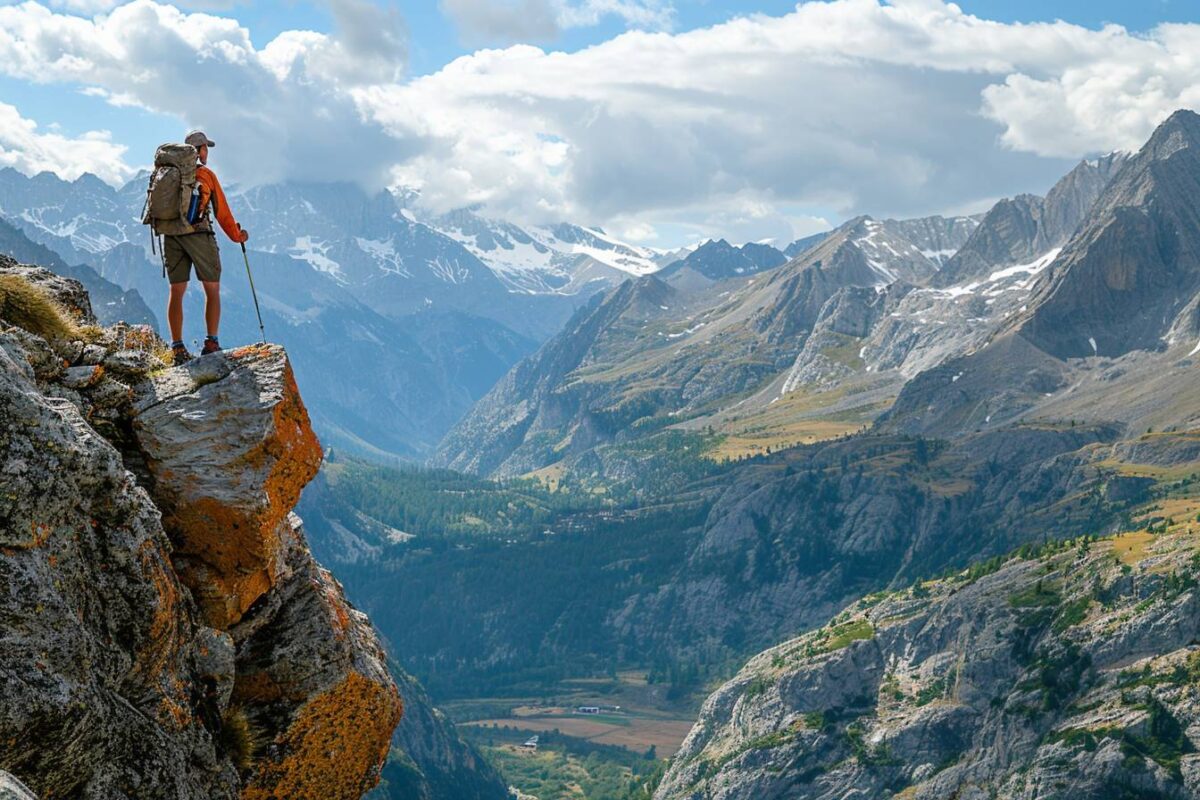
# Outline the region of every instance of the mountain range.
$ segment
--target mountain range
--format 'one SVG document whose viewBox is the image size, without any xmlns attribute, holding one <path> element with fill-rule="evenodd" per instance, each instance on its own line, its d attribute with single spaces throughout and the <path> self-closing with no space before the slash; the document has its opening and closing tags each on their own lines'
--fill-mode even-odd
<svg viewBox="0 0 1200 800">
<path fill-rule="evenodd" d="M 350 187 L 262 187 L 236 196 L 256 237 L 255 270 L 269 324 L 289 344 L 321 435 L 374 458 L 434 456 L 431 478 L 356 461 L 318 480 L 302 505 L 316 549 L 346 580 L 348 595 L 369 611 L 390 646 L 439 700 L 630 667 L 690 676 L 692 691 L 767 647 L 711 698 L 656 798 L 833 797 L 850 785 L 864 797 L 950 798 L 975 785 L 984 797 L 1084 797 L 1109 786 L 1151 797 L 1191 797 L 1197 789 L 1190 704 L 1196 561 L 1192 541 L 1200 425 L 1200 115 L 1177 111 L 1138 150 L 1081 162 L 1046 193 L 1002 200 L 984 214 L 902 220 L 861 217 L 789 248 L 711 241 L 669 256 L 611 240 L 602 230 L 574 226 L 518 227 L 466 210 L 424 221 L 408 196 L 364 194 Z M 117 286 L 161 293 L 161 278 L 118 221 L 100 221 L 120 192 L 77 181 L 95 199 L 56 211 L 51 181 L 5 173 L 0 211 L 19 234 Z M 233 331 L 256 330 L 232 273 Z M 536 603 L 512 588 L 514 575 L 537 592 Z"/>
<path fill-rule="evenodd" d="M 397 192 L 370 195 L 354 186 L 293 184 L 230 191 L 230 205 L 252 236 L 250 258 L 267 328 L 288 346 L 301 373 L 328 375 L 310 399 L 316 425 L 325 439 L 378 459 L 421 458 L 459 416 L 515 362 L 551 334 L 592 293 L 628 275 L 655 269 L 657 253 L 616 241 L 599 230 L 563 224 L 527 233 L 514 225 L 485 220 L 467 209 L 438 219 L 445 229 L 433 228 L 433 220 L 418 221 Z M 12 169 L 0 170 L 0 218 L 5 247 L 22 259 L 64 270 L 71 264 L 96 298 L 99 313 L 152 324 L 165 303 L 166 287 L 146 230 L 139 222 L 145 175 L 116 190 L 89 175 L 68 183 L 46 172 L 29 178 Z M 225 242 L 223 342 L 256 340 L 258 327 L 239 252 Z M 188 338 L 199 338 L 200 296 L 194 291 L 187 299 Z"/>
<path fill-rule="evenodd" d="M 670 664 L 711 679 L 729 664 L 806 631 L 819 631 L 758 658 L 710 700 L 657 797 L 830 797 L 851 783 L 871 798 L 913 787 L 912 797 L 948 798 L 972 780 L 1006 797 L 1085 797 L 1105 781 L 1156 797 L 1192 796 L 1190 744 L 1174 738 L 1179 758 L 1146 750 L 1162 723 L 1176 733 L 1194 722 L 1172 677 L 1127 702 L 1102 668 L 1081 667 L 1079 686 L 1048 690 L 1057 705 L 1030 711 L 1047 696 L 1037 684 L 1065 658 L 1159 672 L 1189 658 L 1190 633 L 1159 641 L 1144 632 L 1186 619 L 1195 579 L 1188 521 L 1200 512 L 1194 489 L 1200 406 L 1196 209 L 1200 199 L 1200 116 L 1183 110 L 1166 119 L 1140 151 L 1081 162 L 1045 195 L 1004 200 L 980 216 L 906 221 L 853 219 L 777 266 L 756 266 L 744 249 L 712 242 L 713 261 L 629 279 L 583 305 L 560 332 L 512 368 L 442 441 L 436 462 L 506 480 L 523 476 L 601 504 L 552 514 L 533 535 L 443 544 L 429 534 L 388 542 L 333 505 L 352 590 L 440 695 L 465 685 L 513 686 L 539 671 Z M 1120 556 L 1131 534 L 1157 543 L 1162 561 Z M 505 590 L 515 569 L 538 594 L 537 613 Z M 1021 765 L 1035 758 L 1047 792 L 1021 794 Z M 867 698 L 803 694 L 821 675 Z M 1071 537 L 1082 550 L 1069 567 L 1054 543 Z M 972 653 L 962 641 L 993 641 L 1015 650 Z M 398 623 L 384 607 L 397 601 L 421 621 Z M 959 588 L 980 579 L 983 563 L 999 573 L 955 600 Z M 1023 622 L 1026 593 L 1043 616 Z M 1019 691 L 992 693 L 997 674 Z M 1119 621 L 1130 638 L 1104 641 Z M 1113 592 L 1084 587 L 1098 574 Z M 925 581 L 964 570 L 972 577 Z M 962 677 L 944 677 L 957 658 Z"/>
<path fill-rule="evenodd" d="M 1079 164 L 1042 198 L 1029 195 L 1002 201 L 982 216 L 907 220 L 852 219 L 779 266 L 752 268 L 748 257 L 726 243 L 711 243 L 657 274 L 632 280 L 580 311 L 558 335 L 516 367 L 451 430 L 439 447 L 434 463 L 496 475 L 519 475 L 556 465 L 562 468 L 620 438 L 669 428 L 712 431 L 735 439 L 750 431 L 767 432 L 759 438 L 776 446 L 806 442 L 806 431 L 832 419 L 846 432 L 871 423 L 886 411 L 910 379 L 981 346 L 1030 305 L 1038 276 L 1052 263 L 1127 157 L 1118 154 Z M 710 267 L 694 265 L 711 251 Z"/>
</svg>

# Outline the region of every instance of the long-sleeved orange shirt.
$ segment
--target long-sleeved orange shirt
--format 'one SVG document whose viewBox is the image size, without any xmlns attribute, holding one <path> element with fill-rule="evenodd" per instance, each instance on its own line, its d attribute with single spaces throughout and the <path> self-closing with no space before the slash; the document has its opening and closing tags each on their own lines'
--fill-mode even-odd
<svg viewBox="0 0 1200 800">
<path fill-rule="evenodd" d="M 205 166 L 198 166 L 196 170 L 196 178 L 200 188 L 200 199 L 201 217 L 206 218 L 210 202 L 217 221 L 228 237 L 234 242 L 239 243 L 243 241 L 243 234 L 238 224 L 230 211 L 224 192 L 214 172 Z"/>
</svg>

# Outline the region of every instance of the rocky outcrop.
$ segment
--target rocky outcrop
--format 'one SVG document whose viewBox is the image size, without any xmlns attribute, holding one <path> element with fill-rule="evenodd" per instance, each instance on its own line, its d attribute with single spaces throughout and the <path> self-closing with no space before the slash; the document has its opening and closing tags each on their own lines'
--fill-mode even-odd
<svg viewBox="0 0 1200 800">
<path fill-rule="evenodd" d="M 136 289 L 125 289 L 106 279 L 90 266 L 79 264 L 77 259 L 71 259 L 75 266 L 70 266 L 56 253 L 47 247 L 30 240 L 27 235 L 6 219 L 0 218 L 0 252 L 24 263 L 38 264 L 53 271 L 54 274 L 78 281 L 86 290 L 97 319 L 104 324 L 114 324 L 119 321 L 157 326 L 157 319 Z"/>
<path fill-rule="evenodd" d="M 839 614 L 825 627 L 760 654 L 710 698 L 654 797 L 658 800 L 860 798 L 904 797 L 919 800 L 990 797 L 1029 800 L 1070 800 L 1099 797 L 1192 798 L 1200 792 L 1196 691 L 1200 677 L 1198 574 L 1193 537 L 1183 522 L 1156 536 L 1141 532 L 1110 539 L 1059 543 L 1032 555 L 969 570 L 950 578 L 868 596 Z"/>
<path fill-rule="evenodd" d="M 237 670 L 232 689 L 232 704 L 251 711 L 256 724 L 276 733 L 242 790 L 242 800 L 266 800 L 276 797 L 359 798 L 375 784 L 392 735 L 402 713 L 397 688 L 388 673 L 385 655 L 366 617 L 348 604 L 338 582 L 313 560 L 299 531 L 299 519 L 293 515 L 286 523 L 293 535 L 286 537 L 280 577 L 251 613 L 229 631 L 237 649 Z"/>
<path fill-rule="evenodd" d="M 8 773 L 0 770 L 0 800 L 37 800 L 24 784 Z"/>
<path fill-rule="evenodd" d="M 78 327 L 75 341 L 12 325 L 0 317 L 0 443 L 6 456 L 0 474 L 0 619 L 0 764 L 42 797 L 123 798 L 358 798 L 376 782 L 402 705 L 369 621 L 348 604 L 338 583 L 313 560 L 291 506 L 319 465 L 321 455 L 282 348 L 264 345 L 206 357 L 181 368 L 167 368 L 150 353 L 162 344 L 148 329 Z M 43 288 L 43 300 L 57 302 L 80 326 L 93 322 L 80 286 L 43 271 L 0 263 L 0 272 Z"/>
<path fill-rule="evenodd" d="M 134 405 L 133 425 L 138 446 L 144 455 L 164 521 L 175 542 L 175 560 L 184 581 L 191 589 L 209 624 L 224 629 L 239 620 L 257 599 L 275 584 L 284 565 L 282 547 L 289 514 L 304 487 L 317 473 L 323 453 L 311 428 L 287 357 L 279 346 L 253 345 L 194 360 L 181 369 L 165 370 L 149 378 Z"/>
</svg>

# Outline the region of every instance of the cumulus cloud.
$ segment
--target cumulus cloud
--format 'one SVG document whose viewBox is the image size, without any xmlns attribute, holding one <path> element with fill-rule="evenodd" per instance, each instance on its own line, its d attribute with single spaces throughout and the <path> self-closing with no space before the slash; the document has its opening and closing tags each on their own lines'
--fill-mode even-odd
<svg viewBox="0 0 1200 800">
<path fill-rule="evenodd" d="M 15 168 L 27 174 L 34 174 L 44 171 L 53 172 L 68 180 L 74 180 L 86 172 L 91 172 L 107 182 L 119 183 L 131 177 L 132 171 L 121 159 L 127 148 L 113 142 L 109 131 L 89 131 L 77 137 L 69 137 L 53 129 L 46 132 L 39 131 L 37 123 L 21 116 L 16 107 L 0 102 L 0 165 Z"/>
<path fill-rule="evenodd" d="M 387 178 L 387 165 L 403 161 L 419 150 L 422 142 L 395 129 L 387 132 L 365 118 L 355 98 L 355 90 L 376 81 L 394 85 L 402 76 L 404 34 L 395 15 L 362 0 L 331 0 L 336 26 L 332 34 L 288 30 L 259 50 L 252 44 L 249 31 L 232 19 L 181 10 L 146 0 L 136 0 L 92 19 L 54 12 L 34 2 L 0 8 L 0 72 L 36 83 L 61 82 L 80 85 L 117 105 L 138 107 L 179 117 L 182 127 L 202 126 L 219 141 L 222 172 L 247 184 L 303 177 L 308 180 L 350 180 L 381 187 Z"/>
<path fill-rule="evenodd" d="M 713 225 L 710 234 L 746 239 L 806 232 L 819 214 L 917 214 L 977 206 L 984 198 L 1046 188 L 1074 159 L 1099 151 L 1137 147 L 1174 108 L 1200 105 L 1200 25 L 1165 25 L 1137 36 L 1116 25 L 1092 30 L 1067 23 L 1005 24 L 972 16 L 941 0 L 835 0 L 803 3 L 784 16 L 751 15 L 706 29 L 669 34 L 670 5 L 646 0 L 442 0 L 446 10 L 524 39 L 617 14 L 638 29 L 575 53 L 551 52 L 527 45 L 477 51 L 419 79 L 403 80 L 404 33 L 395 15 L 365 0 L 331 0 L 338 26 L 332 34 L 289 30 L 258 50 L 238 22 L 138 0 L 91 20 L 53 12 L 33 2 L 0 9 L 0 72 L 32 80 L 77 83 L 119 105 L 140 105 L 204 126 L 221 142 L 221 163 L 243 181 L 347 179 L 418 186 L 424 202 L 437 209 L 482 203 L 489 212 L 529 221 L 569 219 L 643 233 L 684 224 Z"/>
<path fill-rule="evenodd" d="M 785 227 L 779 213 L 763 208 L 809 207 L 845 213 L 917 214 L 970 205 L 985 197 L 1046 188 L 1074 159 L 1096 151 L 1136 147 L 1174 108 L 1198 104 L 1200 26 L 1163 26 L 1141 37 L 1114 25 L 1096 30 L 1064 23 L 1008 24 L 976 18 L 941 0 L 835 0 L 804 3 L 782 18 L 754 15 L 683 34 L 632 32 L 570 55 L 523 46 L 481 51 L 453 62 L 440 72 L 401 85 L 372 87 L 361 95 L 374 118 L 390 128 L 417 124 L 436 145 L 395 168 L 396 180 L 421 186 L 425 201 L 441 208 L 470 201 L 526 218 L 548 213 L 601 221 L 631 214 L 657 221 L 686 214 L 738 229 Z M 802 217 L 789 217 L 794 227 L 806 225 Z"/>
<path fill-rule="evenodd" d="M 664 0 L 530 0 L 439 0 L 439 7 L 457 26 L 464 41 L 472 45 L 483 44 L 550 41 L 567 29 L 596 25 L 605 17 L 616 17 L 631 27 L 661 30 L 670 29 L 674 20 L 674 6 Z"/>
</svg>

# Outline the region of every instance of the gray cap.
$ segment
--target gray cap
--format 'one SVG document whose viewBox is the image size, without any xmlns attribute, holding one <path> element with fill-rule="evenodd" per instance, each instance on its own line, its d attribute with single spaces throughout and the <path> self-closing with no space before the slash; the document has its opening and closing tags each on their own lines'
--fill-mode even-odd
<svg viewBox="0 0 1200 800">
<path fill-rule="evenodd" d="M 215 142 L 209 139 L 203 131 L 197 129 L 188 133 L 185 139 L 185 143 L 197 148 L 204 144 L 210 147 L 215 147 Z"/>
</svg>

